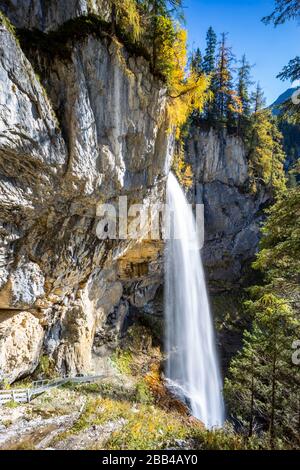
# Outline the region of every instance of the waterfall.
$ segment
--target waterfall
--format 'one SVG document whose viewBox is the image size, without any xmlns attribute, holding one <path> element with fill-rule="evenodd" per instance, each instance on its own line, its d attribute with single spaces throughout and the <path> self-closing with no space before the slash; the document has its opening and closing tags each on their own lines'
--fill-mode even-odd
<svg viewBox="0 0 300 470">
<path fill-rule="evenodd" d="M 178 394 L 186 400 L 190 407 L 193 415 L 204 423 L 207 428 L 218 427 L 222 426 L 224 418 L 224 408 L 222 396 L 222 383 L 220 375 L 216 350 L 214 333 L 201 257 L 195 229 L 196 225 L 194 215 L 178 182 L 174 175 L 170 173 L 167 184 L 167 203 L 173 218 L 173 230 L 176 234 L 176 238 L 171 236 L 166 242 L 165 257 L 165 313 L 166 327 L 165 348 L 167 360 L 165 373 L 168 385 L 176 390 Z"/>
</svg>

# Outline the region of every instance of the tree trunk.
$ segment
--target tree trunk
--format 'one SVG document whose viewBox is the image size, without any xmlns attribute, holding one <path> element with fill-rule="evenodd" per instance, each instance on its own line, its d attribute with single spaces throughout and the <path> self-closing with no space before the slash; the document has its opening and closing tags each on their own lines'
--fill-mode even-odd
<svg viewBox="0 0 300 470">
<path fill-rule="evenodd" d="M 300 395 L 298 395 L 298 433 L 300 439 Z"/>
<path fill-rule="evenodd" d="M 271 406 L 270 427 L 270 442 L 272 450 L 274 448 L 275 428 L 275 420 L 276 390 L 276 373 L 277 355 L 276 342 L 274 346 L 276 348 L 275 349 L 273 353 L 272 364 L 272 385 L 271 402 Z"/>
<path fill-rule="evenodd" d="M 251 399 L 250 410 L 249 429 L 249 436 L 250 438 L 253 434 L 254 414 L 254 359 L 252 355 L 251 366 Z"/>
</svg>

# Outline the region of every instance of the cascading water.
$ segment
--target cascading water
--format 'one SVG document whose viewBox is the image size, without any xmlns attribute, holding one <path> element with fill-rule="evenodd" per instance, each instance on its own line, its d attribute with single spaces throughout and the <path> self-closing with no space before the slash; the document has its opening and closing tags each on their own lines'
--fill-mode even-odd
<svg viewBox="0 0 300 470">
<path fill-rule="evenodd" d="M 166 330 L 165 348 L 167 356 L 166 377 L 169 385 L 188 401 L 193 415 L 202 421 L 207 428 L 221 427 L 224 420 L 224 408 L 222 396 L 222 385 L 217 358 L 213 326 L 210 311 L 205 280 L 196 232 L 196 222 L 192 211 L 181 188 L 174 175 L 170 173 L 167 184 L 167 203 L 173 218 L 173 230 L 177 237 L 170 236 L 166 243 L 165 260 L 165 308 Z"/>
</svg>

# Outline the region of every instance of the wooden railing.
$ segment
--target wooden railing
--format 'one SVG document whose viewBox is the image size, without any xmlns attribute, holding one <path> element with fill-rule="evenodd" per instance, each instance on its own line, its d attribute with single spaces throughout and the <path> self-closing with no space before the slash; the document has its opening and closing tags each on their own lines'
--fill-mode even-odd
<svg viewBox="0 0 300 470">
<path fill-rule="evenodd" d="M 31 390 L 29 389 L 16 389 L 12 390 L 4 390 L 0 391 L 0 405 L 3 405 L 9 402 L 28 403 L 31 399 Z"/>
<path fill-rule="evenodd" d="M 52 388 L 58 387 L 70 382 L 73 383 L 91 383 L 101 379 L 107 378 L 108 377 L 107 373 L 102 375 L 78 376 L 68 376 L 55 379 L 47 380 L 41 380 L 33 382 L 31 388 L 17 389 L 0 390 L 0 406 L 10 402 L 24 403 L 28 403 L 35 397 L 39 395 Z"/>
</svg>

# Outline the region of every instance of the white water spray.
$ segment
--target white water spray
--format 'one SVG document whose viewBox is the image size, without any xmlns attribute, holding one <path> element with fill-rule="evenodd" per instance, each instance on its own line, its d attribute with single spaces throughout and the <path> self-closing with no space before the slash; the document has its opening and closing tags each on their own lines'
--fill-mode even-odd
<svg viewBox="0 0 300 470">
<path fill-rule="evenodd" d="M 201 257 L 197 241 L 195 217 L 175 176 L 171 173 L 168 178 L 167 189 L 167 203 L 173 216 L 176 239 L 172 237 L 166 242 L 165 263 L 165 300 L 166 342 L 165 347 L 167 355 L 166 377 L 169 384 L 182 396 L 188 400 L 193 415 L 202 421 L 207 428 L 222 427 L 224 420 L 224 408 L 222 396 L 222 385 L 217 358 L 213 326 L 210 311 Z"/>
</svg>

